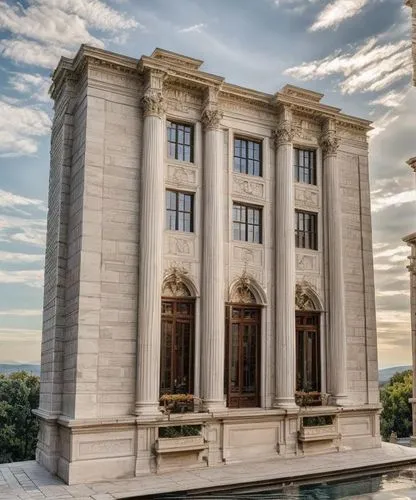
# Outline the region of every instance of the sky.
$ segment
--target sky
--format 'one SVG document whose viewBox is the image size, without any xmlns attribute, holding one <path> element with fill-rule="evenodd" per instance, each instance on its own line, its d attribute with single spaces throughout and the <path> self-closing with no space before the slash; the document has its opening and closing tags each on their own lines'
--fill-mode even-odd
<svg viewBox="0 0 416 500">
<path fill-rule="evenodd" d="M 325 93 L 324 103 L 342 108 L 345 113 L 373 120 L 374 126 L 370 140 L 370 161 L 375 273 L 380 367 L 411 364 L 409 293 L 409 274 L 406 268 L 409 249 L 400 239 L 416 230 L 415 176 L 405 161 L 416 154 L 416 89 L 411 89 L 410 9 L 401 0 L 55 0 L 0 0 L 0 362 L 39 362 L 42 318 L 44 249 L 46 228 L 50 133 L 53 109 L 48 94 L 50 75 L 61 55 L 72 56 L 83 42 L 137 58 L 143 54 L 150 55 L 156 46 L 204 60 L 203 70 L 226 77 L 228 82 L 274 94 L 287 83 Z"/>
</svg>

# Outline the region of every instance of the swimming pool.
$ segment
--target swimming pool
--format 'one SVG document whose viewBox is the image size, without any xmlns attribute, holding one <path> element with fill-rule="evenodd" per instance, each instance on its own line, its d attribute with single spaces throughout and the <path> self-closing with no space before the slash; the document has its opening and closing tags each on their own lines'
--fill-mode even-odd
<svg viewBox="0 0 416 500">
<path fill-rule="evenodd" d="M 200 493 L 196 494 L 191 492 L 186 493 L 161 495 L 146 498 L 151 498 L 163 500 L 205 499 L 210 500 L 222 499 L 229 500 L 235 499 L 254 500 L 267 499 L 326 500 L 346 499 L 365 500 L 416 500 L 416 468 L 412 467 L 380 474 L 368 475 L 361 477 L 355 477 L 312 484 L 302 484 L 282 486 L 270 486 L 266 488 L 260 484 L 240 491 L 237 490 L 211 493 Z"/>
</svg>

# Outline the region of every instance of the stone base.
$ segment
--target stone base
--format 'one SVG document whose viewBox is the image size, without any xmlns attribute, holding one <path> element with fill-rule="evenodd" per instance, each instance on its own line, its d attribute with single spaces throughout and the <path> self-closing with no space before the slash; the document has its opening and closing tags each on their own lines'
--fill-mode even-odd
<svg viewBox="0 0 416 500">
<path fill-rule="evenodd" d="M 116 418 L 75 420 L 56 419 L 52 422 L 40 416 L 40 435 L 36 460 L 69 484 L 107 481 L 176 469 L 186 470 L 193 467 L 208 467 L 234 463 L 247 463 L 281 457 L 286 458 L 307 455 L 315 455 L 330 451 L 354 450 L 381 447 L 379 431 L 379 407 L 367 405 L 349 408 L 329 407 L 304 408 L 289 412 L 281 409 L 225 409 L 221 412 L 173 414 L 148 421 L 133 416 Z M 334 429 L 326 430 L 325 439 L 310 439 L 311 430 L 305 440 L 301 438 L 301 418 L 313 415 L 329 414 L 334 416 Z M 173 438 L 159 439 L 159 426 L 201 425 L 201 435 L 190 438 Z"/>
</svg>

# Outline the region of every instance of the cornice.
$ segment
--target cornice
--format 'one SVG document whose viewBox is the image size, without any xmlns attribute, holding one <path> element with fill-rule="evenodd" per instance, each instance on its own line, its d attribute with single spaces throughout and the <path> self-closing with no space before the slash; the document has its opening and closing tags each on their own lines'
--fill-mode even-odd
<svg viewBox="0 0 416 500">
<path fill-rule="evenodd" d="M 409 165 L 412 170 L 416 173 L 416 157 L 413 157 L 406 161 L 407 165 Z"/>
<path fill-rule="evenodd" d="M 402 240 L 410 245 L 416 245 L 416 232 L 414 232 L 402 238 Z"/>
<path fill-rule="evenodd" d="M 280 104 L 290 107 L 293 112 L 307 117 L 320 123 L 326 119 L 334 119 L 338 126 L 351 129 L 364 134 L 371 129 L 370 121 L 343 114 L 339 108 L 320 103 L 324 95 L 316 92 L 291 85 L 287 85 L 274 95 L 239 86 L 225 82 L 223 77 L 199 70 L 203 61 L 172 52 L 157 48 L 151 56 L 143 56 L 139 59 L 121 55 L 98 48 L 82 45 L 73 59 L 62 57 L 52 77 L 53 83 L 51 90 L 52 98 L 56 99 L 63 82 L 68 78 L 79 78 L 87 65 L 93 67 L 104 67 L 123 74 L 140 75 L 149 70 L 163 71 L 166 75 L 165 83 L 200 91 L 210 87 L 216 87 L 219 91 L 218 100 L 241 103 L 253 108 L 275 115 L 277 120 Z"/>
</svg>

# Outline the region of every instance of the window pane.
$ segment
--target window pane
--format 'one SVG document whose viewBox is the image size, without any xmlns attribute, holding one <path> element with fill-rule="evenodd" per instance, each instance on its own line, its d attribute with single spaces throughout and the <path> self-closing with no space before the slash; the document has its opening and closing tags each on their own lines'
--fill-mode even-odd
<svg viewBox="0 0 416 500">
<path fill-rule="evenodd" d="M 169 157 L 179 160 L 191 162 L 193 158 L 192 150 L 193 146 L 193 133 L 192 135 L 193 130 L 192 126 L 170 122 L 167 122 L 168 152 Z"/>
</svg>

